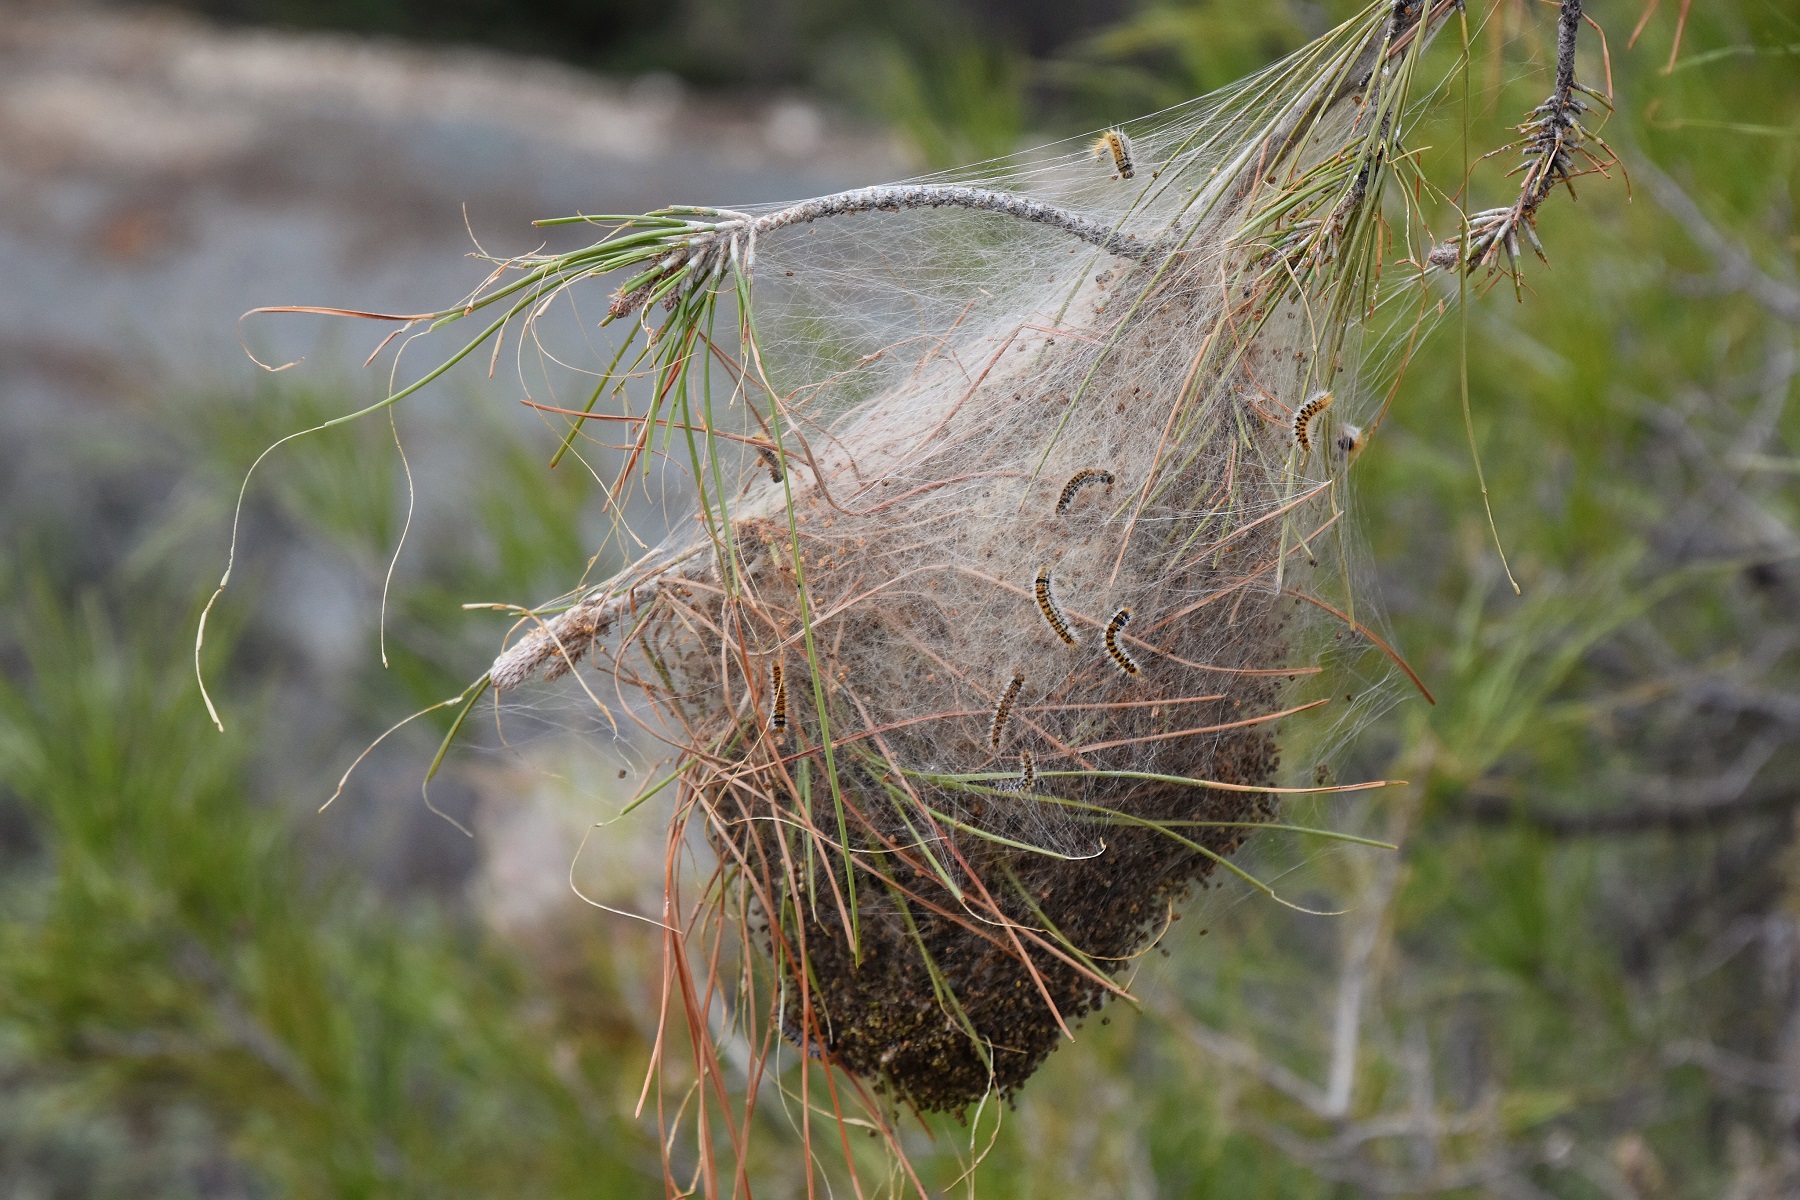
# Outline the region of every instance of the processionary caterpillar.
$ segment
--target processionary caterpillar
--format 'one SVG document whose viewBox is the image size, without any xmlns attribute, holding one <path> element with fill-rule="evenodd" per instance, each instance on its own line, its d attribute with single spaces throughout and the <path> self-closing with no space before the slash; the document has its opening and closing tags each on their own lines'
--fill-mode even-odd
<svg viewBox="0 0 1800 1200">
<path fill-rule="evenodd" d="M 773 450 L 766 446 L 758 446 L 757 452 L 759 457 L 766 467 L 772 483 L 778 484 L 783 482 L 784 476 L 780 460 Z"/>
<path fill-rule="evenodd" d="M 1115 477 L 1111 471 L 1103 469 L 1089 468 L 1080 471 L 1070 478 L 1063 488 L 1055 510 L 1058 515 L 1065 514 L 1081 488 L 1089 482 L 1101 482 L 1110 487 L 1115 483 Z"/>
<path fill-rule="evenodd" d="M 781 663 L 774 663 L 771 669 L 773 695 L 770 722 L 771 729 L 779 733 L 787 729 L 787 697 L 783 669 Z"/>
<path fill-rule="evenodd" d="M 1000 747 L 1013 705 L 1024 682 L 1024 676 L 1015 673 L 1001 695 L 992 714 L 989 737 L 990 745 L 996 750 Z"/>
<path fill-rule="evenodd" d="M 1115 128 L 1102 133 L 1092 145 L 1091 152 L 1096 159 L 1104 160 L 1110 154 L 1119 179 L 1132 179 L 1136 170 L 1132 143 L 1122 130 Z"/>
<path fill-rule="evenodd" d="M 1337 449 L 1347 464 L 1354 461 L 1362 450 L 1366 442 L 1366 432 L 1358 426 L 1344 422 L 1335 443 Z"/>
<path fill-rule="evenodd" d="M 1117 636 L 1131 620 L 1132 614 L 1130 607 L 1122 607 L 1113 614 L 1105 629 L 1104 642 L 1106 650 L 1117 666 L 1126 674 L 1132 676 L 1139 674 L 1140 667 L 1118 643 Z"/>
<path fill-rule="evenodd" d="M 1047 565 L 1040 568 L 1035 581 L 1035 598 L 1043 617 L 1060 639 L 1069 646 L 1077 645 L 1077 639 L 1067 624 L 1058 607 L 1051 592 L 1051 568 Z"/>
<path fill-rule="evenodd" d="M 1021 775 L 1019 779 L 1002 781 L 995 785 L 996 790 L 1011 792 L 1029 792 L 1035 787 L 1035 763 L 1033 753 L 1028 749 L 1022 749 L 1020 753 Z"/>
<path fill-rule="evenodd" d="M 1295 412 L 1292 424 L 1294 439 L 1302 453 L 1310 453 L 1312 447 L 1311 438 L 1311 423 L 1334 402 L 1332 392 L 1325 391 L 1309 400 Z"/>
</svg>

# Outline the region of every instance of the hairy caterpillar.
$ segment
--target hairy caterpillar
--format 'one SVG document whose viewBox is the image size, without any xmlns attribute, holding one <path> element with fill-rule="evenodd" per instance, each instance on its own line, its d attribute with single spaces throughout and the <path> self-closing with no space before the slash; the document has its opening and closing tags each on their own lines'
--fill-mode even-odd
<svg viewBox="0 0 1800 1200">
<path fill-rule="evenodd" d="M 1089 468 L 1080 471 L 1070 478 L 1063 488 L 1055 510 L 1058 515 L 1065 514 L 1079 491 L 1086 483 L 1099 481 L 1109 487 L 1115 483 L 1115 477 L 1111 471 L 1103 469 Z"/>
<path fill-rule="evenodd" d="M 1135 164 L 1132 143 L 1122 130 L 1115 128 L 1106 131 L 1091 145 L 1091 152 L 1096 159 L 1103 160 L 1110 155 L 1115 166 L 1118 179 L 1132 179 L 1135 172 Z"/>
<path fill-rule="evenodd" d="M 1333 403 L 1333 394 L 1327 391 L 1316 395 L 1295 412 L 1292 424 L 1295 442 L 1303 453 L 1309 453 L 1312 447 L 1311 436 L 1311 426 L 1313 421 Z"/>
<path fill-rule="evenodd" d="M 783 482 L 784 476 L 780 460 L 771 448 L 759 445 L 757 449 L 758 456 L 767 468 L 772 483 L 778 484 Z"/>
<path fill-rule="evenodd" d="M 1347 464 L 1354 461 L 1361 452 L 1366 442 L 1366 432 L 1360 427 L 1346 422 L 1334 444 Z"/>
<path fill-rule="evenodd" d="M 1077 639 L 1067 624 L 1058 607 L 1051 592 L 1051 567 L 1043 565 L 1037 575 L 1035 582 L 1035 595 L 1037 604 L 1045 620 L 1064 643 L 1073 646 L 1077 644 Z"/>
<path fill-rule="evenodd" d="M 1035 763 L 1033 753 L 1028 749 L 1022 749 L 1020 753 L 1021 774 L 1019 779 L 1002 781 L 994 785 L 996 790 L 1010 792 L 1029 792 L 1035 787 Z"/>
<path fill-rule="evenodd" d="M 989 737 L 990 745 L 996 750 L 1000 747 L 1006 726 L 1009 720 L 1012 708 L 1024 681 L 1024 676 L 1015 673 L 1001 695 L 992 714 Z"/>
<path fill-rule="evenodd" d="M 787 729 L 787 697 L 782 665 L 776 662 L 771 669 L 773 695 L 770 720 L 770 728 L 778 733 Z"/>
<path fill-rule="evenodd" d="M 1106 651 L 1116 664 L 1126 675 L 1136 676 L 1141 668 L 1118 643 L 1117 636 L 1131 620 L 1132 613 L 1130 607 L 1122 607 L 1113 614 L 1106 626 L 1104 640 Z"/>
</svg>

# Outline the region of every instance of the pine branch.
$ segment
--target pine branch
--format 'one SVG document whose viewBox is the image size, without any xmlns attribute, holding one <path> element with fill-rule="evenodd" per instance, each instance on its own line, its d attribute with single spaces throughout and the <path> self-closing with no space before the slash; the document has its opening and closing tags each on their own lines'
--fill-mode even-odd
<svg viewBox="0 0 1800 1200">
<path fill-rule="evenodd" d="M 1468 218 L 1466 250 L 1454 240 L 1437 247 L 1430 256 L 1431 264 L 1448 268 L 1461 262 L 1468 271 L 1495 266 L 1498 254 L 1505 253 L 1507 273 L 1517 277 L 1521 234 L 1541 261 L 1549 261 L 1534 226 L 1540 206 L 1558 185 L 1566 185 L 1574 196 L 1572 181 L 1581 174 L 1603 173 L 1618 161 L 1604 141 L 1581 123 L 1591 106 L 1580 97 L 1584 94 L 1608 106 L 1608 97 L 1576 81 L 1575 54 L 1583 15 L 1581 0 L 1562 0 L 1559 16 L 1554 90 L 1544 102 L 1531 110 L 1517 131 L 1524 135 L 1520 151 L 1522 160 L 1513 173 L 1524 172 L 1518 197 L 1512 204 L 1474 214 Z M 1602 159 L 1588 149 L 1590 143 L 1606 153 Z M 1500 154 L 1512 148 L 1511 144 L 1491 153 Z"/>
<path fill-rule="evenodd" d="M 811 199 L 757 217 L 733 210 L 679 206 L 648 215 L 651 220 L 683 215 L 714 218 L 700 224 L 651 270 L 631 280 L 615 294 L 610 311 L 616 319 L 655 299 L 665 297 L 670 304 L 722 273 L 728 263 L 740 260 L 746 272 L 753 268 L 757 239 L 777 230 L 822 219 L 879 211 L 950 207 L 997 214 L 1058 229 L 1118 257 L 1145 263 L 1162 252 L 1160 243 L 1144 242 L 1109 225 L 1063 208 L 1013 193 L 958 184 L 903 184 L 863 188 Z M 686 281 L 672 291 L 669 282 L 680 277 Z"/>
</svg>

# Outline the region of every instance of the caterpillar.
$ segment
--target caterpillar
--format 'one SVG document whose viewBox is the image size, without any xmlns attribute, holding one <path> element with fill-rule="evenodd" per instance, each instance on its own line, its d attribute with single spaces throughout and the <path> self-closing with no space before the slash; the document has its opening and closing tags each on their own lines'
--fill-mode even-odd
<svg viewBox="0 0 1800 1200">
<path fill-rule="evenodd" d="M 771 668 L 772 685 L 773 695 L 770 720 L 770 728 L 779 734 L 787 729 L 787 695 L 782 665 L 776 662 Z"/>
<path fill-rule="evenodd" d="M 1117 636 L 1131 620 L 1132 613 L 1130 607 L 1122 607 L 1113 614 L 1105 629 L 1104 642 L 1106 650 L 1117 666 L 1127 675 L 1136 676 L 1140 670 L 1138 663 L 1119 645 Z"/>
<path fill-rule="evenodd" d="M 1036 781 L 1034 756 L 1029 749 L 1022 749 L 1020 753 L 1021 776 L 1016 780 L 1006 780 L 994 784 L 996 790 L 1008 792 L 1031 792 Z"/>
<path fill-rule="evenodd" d="M 1037 604 L 1045 620 L 1064 643 L 1070 646 L 1077 645 L 1077 639 L 1069 627 L 1056 603 L 1051 591 L 1051 568 L 1047 565 L 1041 566 L 1035 581 L 1035 595 Z"/>
<path fill-rule="evenodd" d="M 772 483 L 778 484 L 783 482 L 784 476 L 780 460 L 771 448 L 759 445 L 757 449 L 758 456 L 767 468 Z"/>
<path fill-rule="evenodd" d="M 1337 449 L 1347 464 L 1354 461 L 1364 447 L 1366 440 L 1366 433 L 1361 427 L 1345 422 L 1335 444 Z"/>
<path fill-rule="evenodd" d="M 1132 179 L 1136 170 L 1132 143 L 1122 130 L 1115 128 L 1102 133 L 1091 146 L 1091 152 L 1096 159 L 1102 161 L 1110 155 L 1119 179 Z"/>
<path fill-rule="evenodd" d="M 1089 482 L 1100 482 L 1111 488 L 1116 478 L 1110 470 L 1089 468 L 1080 471 L 1070 478 L 1063 488 L 1055 510 L 1058 515 L 1065 514 L 1081 488 Z"/>
<path fill-rule="evenodd" d="M 1292 424 L 1294 440 L 1302 453 L 1310 453 L 1312 447 L 1311 438 L 1311 426 L 1313 421 L 1333 403 L 1333 394 L 1327 390 L 1309 400 L 1294 413 Z"/>
<path fill-rule="evenodd" d="M 1024 677 L 1020 674 L 1015 673 L 1001 695 L 992 714 L 989 737 L 991 747 L 997 750 L 1000 747 L 1013 705 L 1024 682 Z"/>
</svg>

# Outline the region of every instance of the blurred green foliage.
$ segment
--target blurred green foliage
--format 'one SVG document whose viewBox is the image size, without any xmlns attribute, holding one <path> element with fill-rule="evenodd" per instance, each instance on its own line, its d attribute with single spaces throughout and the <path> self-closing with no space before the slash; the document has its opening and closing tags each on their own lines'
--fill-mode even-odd
<svg viewBox="0 0 1800 1200">
<path fill-rule="evenodd" d="M 1222 892 L 1201 900 L 1136 974 L 1145 1009 L 1117 1006 L 1056 1056 L 1008 1113 L 980 1174 L 980 1195 L 1331 1196 L 1374 1194 L 1772 1198 L 1799 1189 L 1800 869 L 1795 843 L 1797 421 L 1790 411 L 1800 310 L 1778 311 L 1800 247 L 1793 209 L 1800 138 L 1800 4 L 1732 0 L 1693 8 L 1673 72 L 1674 10 L 1654 15 L 1636 49 L 1624 37 L 1639 8 L 1599 6 L 1621 110 L 1606 127 L 1635 181 L 1587 179 L 1543 210 L 1551 267 L 1530 266 L 1522 304 L 1502 285 L 1472 299 L 1464 332 L 1453 304 L 1407 369 L 1390 422 L 1359 466 L 1358 515 L 1396 636 L 1441 703 L 1408 702 L 1361 733 L 1338 774 L 1410 778 L 1406 792 L 1306 815 L 1405 842 L 1401 856 L 1260 852 L 1304 888 L 1357 902 L 1349 916 L 1322 920 Z M 96 478 L 154 467 L 172 480 L 111 563 L 95 568 L 43 513 L 11 522 L 0 596 L 0 1171 L 11 1195 L 639 1195 L 661 1187 L 655 1138 L 629 1116 L 648 1046 L 605 953 L 602 917 L 552 962 L 486 930 L 457 896 L 382 892 L 291 806 L 331 782 L 282 758 L 284 697 L 250 694 L 284 644 L 257 609 L 273 585 L 256 579 L 216 621 L 207 657 L 233 699 L 224 737 L 207 725 L 187 661 L 193 594 L 244 464 L 273 438 L 343 407 L 341 395 L 279 384 L 248 402 L 179 398 L 122 454 L 71 460 Z M 780 10 L 767 26 L 794 43 L 760 67 L 692 67 L 699 79 L 828 79 L 838 69 L 937 163 L 1007 150 L 1026 134 L 1094 124 L 1222 84 L 1313 34 L 1333 6 L 1149 0 L 1095 31 L 1071 16 L 1047 45 L 908 5 Z M 394 671 L 359 673 L 312 735 L 330 772 L 381 721 L 455 693 L 491 651 L 494 630 L 456 605 L 561 592 L 591 554 L 591 485 L 497 425 L 476 437 L 492 454 L 463 473 L 465 525 L 421 532 L 395 583 L 386 644 Z M 405 514 L 405 476 L 378 421 L 312 441 L 271 462 L 250 517 L 261 536 L 305 545 L 343 567 L 372 609 Z M 690 9 L 349 6 L 237 6 L 231 16 L 538 47 L 557 25 L 594 62 L 689 69 L 691 46 L 729 42 L 749 11 L 722 2 Z M 1469 106 L 1445 105 L 1418 137 L 1432 178 L 1452 182 L 1548 89 L 1549 8 L 1508 1 L 1482 9 Z M 1459 406 L 1464 368 L 1499 532 L 1524 595 L 1506 586 L 1475 484 Z M 1351 979 L 1362 989 L 1343 1105 L 1328 1104 Z M 924 1169 L 940 1180 L 992 1116 L 920 1147 Z M 1474 206 L 1506 200 L 1505 156 L 1475 166 Z M 426 763 L 442 724 L 401 748 Z M 1601 83 L 1598 40 L 1587 40 L 1581 69 Z M 1694 199 L 1698 217 L 1655 180 L 1662 171 Z M 1457 52 L 1453 28 L 1434 51 L 1446 69 Z"/>
<path fill-rule="evenodd" d="M 1001 156 L 1015 149 L 1026 128 L 1025 112 L 1030 63 L 1023 55 L 1005 46 L 970 38 L 951 38 L 920 53 L 890 38 L 867 37 L 844 43 L 822 73 L 821 82 L 831 91 L 851 98 L 887 122 L 906 139 L 922 161 L 935 166 L 951 166 Z"/>
<path fill-rule="evenodd" d="M 257 766 L 274 731 L 251 697 L 235 694 L 228 731 L 216 733 L 200 705 L 184 640 L 161 631 L 191 628 L 198 611 L 154 586 L 54 580 L 55 555 L 17 542 L 10 550 L 34 569 L 9 582 L 0 649 L 9 667 L 0 687 L 0 775 L 16 835 L 0 881 L 0 1059 L 10 1110 L 0 1120 L 0 1163 L 11 1195 L 169 1195 L 267 1192 L 300 1196 L 649 1195 L 660 1173 L 654 1146 L 620 1119 L 622 1100 L 641 1070 L 641 1054 L 585 1053 L 580 1030 L 553 1025 L 542 980 L 460 911 L 418 897 L 395 900 L 309 851 L 307 825 L 257 794 Z M 278 485 L 354 554 L 369 532 L 348 519 L 369 504 L 367 486 L 323 486 L 355 477 L 359 449 L 347 440 L 286 475 Z M 235 630 L 214 623 L 208 656 L 228 661 Z M 239 446 L 229 421 L 214 427 L 221 446 Z"/>
</svg>

